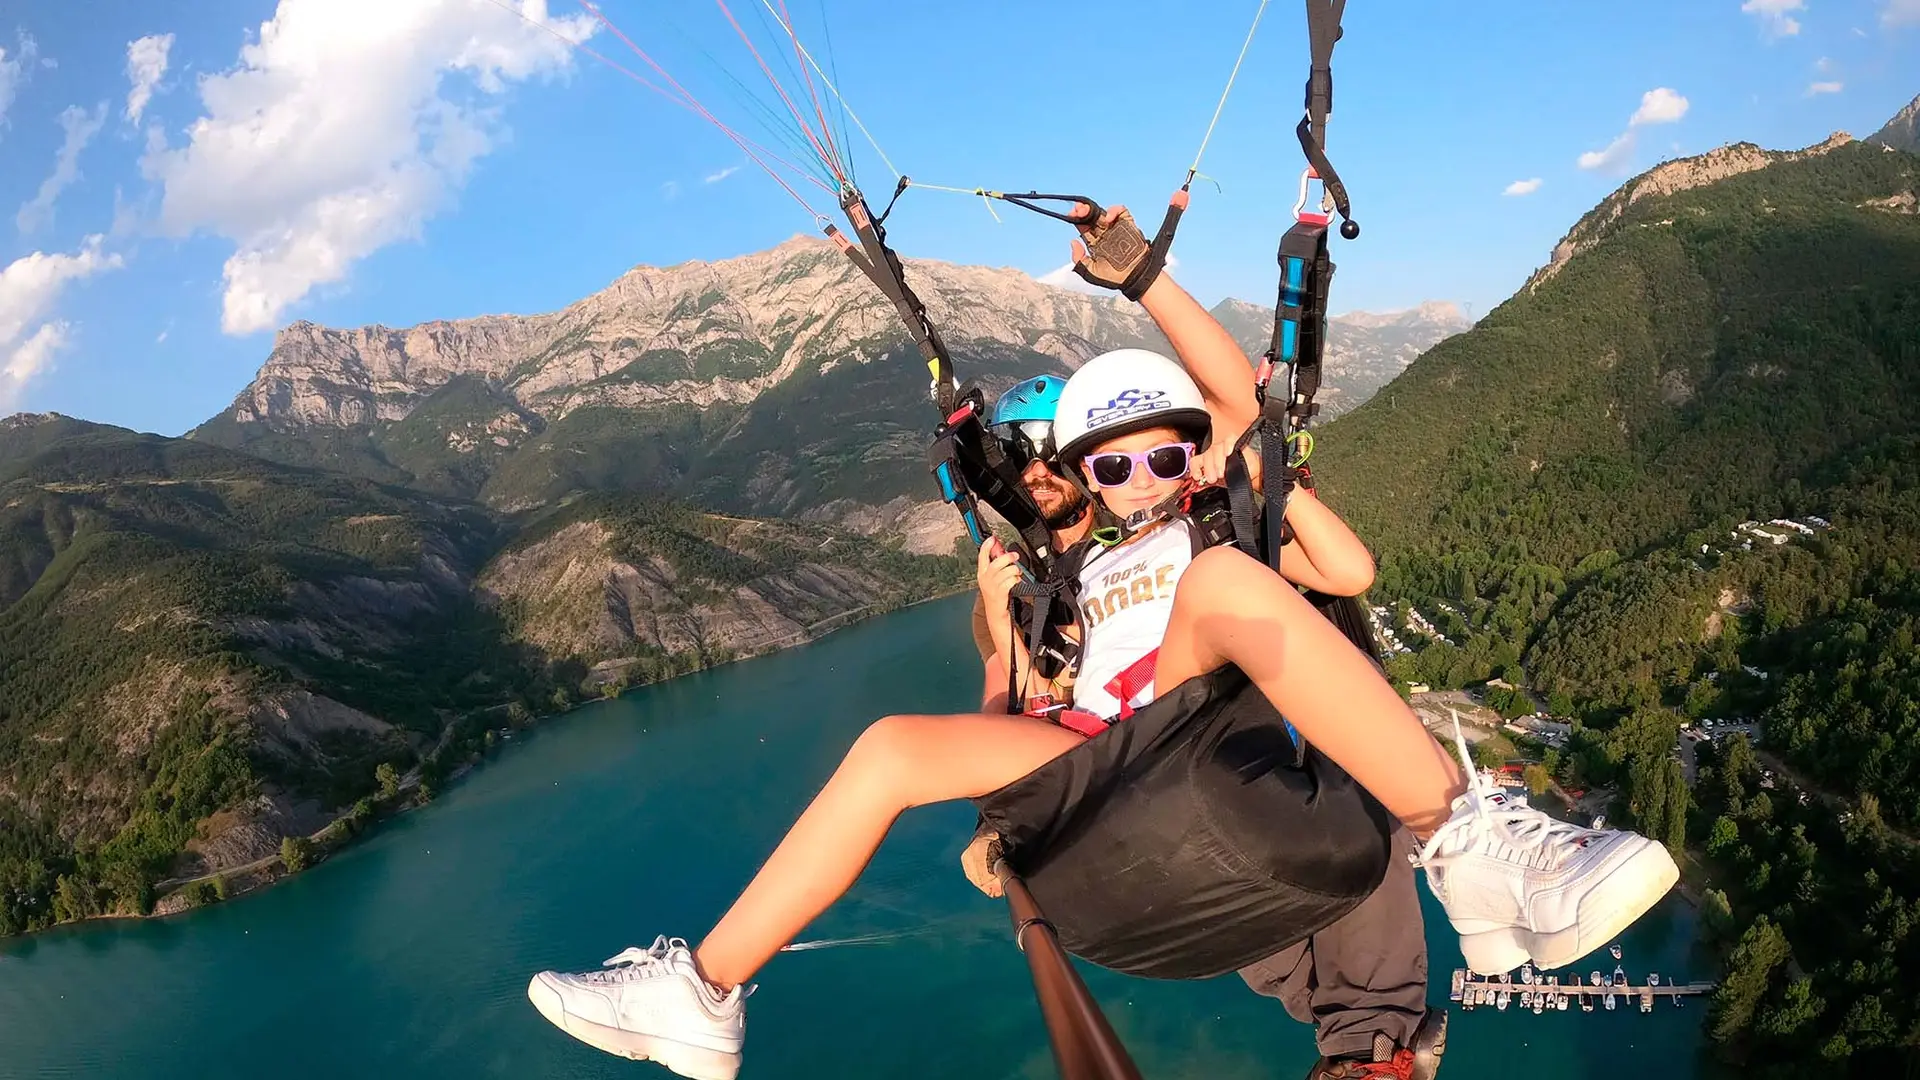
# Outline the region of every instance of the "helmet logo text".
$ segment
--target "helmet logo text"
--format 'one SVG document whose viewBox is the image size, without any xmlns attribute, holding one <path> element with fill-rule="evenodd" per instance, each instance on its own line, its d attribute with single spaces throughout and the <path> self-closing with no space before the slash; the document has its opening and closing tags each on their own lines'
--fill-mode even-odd
<svg viewBox="0 0 1920 1080">
<path fill-rule="evenodd" d="M 1091 429 L 1133 415 L 1171 408 L 1173 403 L 1166 399 L 1166 392 L 1159 390 L 1128 389 L 1120 392 L 1105 404 L 1089 409 L 1087 413 L 1087 424 Z"/>
</svg>

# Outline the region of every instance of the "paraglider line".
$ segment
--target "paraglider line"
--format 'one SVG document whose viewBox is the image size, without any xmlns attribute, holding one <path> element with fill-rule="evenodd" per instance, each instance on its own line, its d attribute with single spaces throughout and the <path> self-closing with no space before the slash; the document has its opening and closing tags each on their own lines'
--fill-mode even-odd
<svg viewBox="0 0 1920 1080">
<path fill-rule="evenodd" d="M 1232 89 L 1245 57 L 1254 37 L 1269 0 L 1262 0 L 1240 51 L 1193 162 L 1182 186 L 1184 191 L 1198 173 L 1199 165 Z"/>
<path fill-rule="evenodd" d="M 661 10 L 658 17 L 730 84 L 729 98 L 750 109 L 761 126 L 783 145 L 783 152 L 805 160 L 814 158 L 813 151 L 789 119 L 751 90 L 724 64 L 681 27 L 670 15 Z M 789 167 L 815 181 L 822 190 L 837 194 L 837 187 L 830 183 L 831 177 L 819 164 L 803 170 L 783 161 Z"/>
<path fill-rule="evenodd" d="M 822 137 L 837 161 L 841 160 L 841 151 L 833 139 L 832 127 L 828 122 L 821 104 L 819 95 L 807 67 L 804 62 L 800 66 L 800 72 L 814 106 L 815 114 L 820 124 Z M 793 28 L 791 16 L 784 0 L 780 0 L 781 21 L 795 50 L 796 57 L 801 57 L 802 50 L 797 34 Z"/>
<path fill-rule="evenodd" d="M 821 78 L 823 83 L 839 102 L 843 110 L 865 137 L 886 166 L 898 178 L 902 175 L 886 155 L 877 142 L 834 84 L 821 69 L 810 53 L 800 46 L 801 55 Z M 772 11 L 770 0 L 761 0 Z M 973 190 L 968 190 L 963 193 L 973 194 Z"/>
<path fill-rule="evenodd" d="M 812 143 L 815 150 L 828 165 L 836 178 L 845 184 L 845 177 L 834 158 L 829 154 L 772 72 L 755 46 L 723 0 L 715 1 L 750 52 Z"/>
<path fill-rule="evenodd" d="M 622 31 L 590 0 L 578 0 L 582 7 L 591 13 L 650 67 L 675 88 L 684 101 L 684 106 L 710 122 L 731 139 L 758 165 L 765 171 L 818 222 L 831 222 L 816 210 L 755 152 L 757 145 L 740 135 L 717 118 L 650 56 Z M 789 163 L 775 157 L 791 169 L 799 170 Z M 641 78 L 642 83 L 651 87 L 652 83 Z"/>
<path fill-rule="evenodd" d="M 826 73 L 820 72 L 822 80 L 834 94 L 835 99 L 839 102 L 838 127 L 841 146 L 850 147 L 851 143 L 847 135 L 847 115 L 849 111 L 837 91 L 833 91 L 832 83 L 828 81 Z M 834 78 L 838 79 L 837 60 L 831 39 L 830 22 L 827 17 L 823 0 L 821 7 L 821 23 L 825 48 Z M 858 181 L 855 159 L 849 153 L 846 163 L 850 174 L 854 179 L 857 187 Z M 802 55 L 806 55 L 803 48 Z"/>
</svg>

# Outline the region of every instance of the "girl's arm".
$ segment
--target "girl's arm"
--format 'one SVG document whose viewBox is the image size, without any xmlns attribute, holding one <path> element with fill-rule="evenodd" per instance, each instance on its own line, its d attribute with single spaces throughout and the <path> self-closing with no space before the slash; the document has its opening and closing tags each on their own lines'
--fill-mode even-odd
<svg viewBox="0 0 1920 1080">
<path fill-rule="evenodd" d="M 1281 549 L 1280 574 L 1291 582 L 1329 595 L 1356 596 L 1366 591 L 1374 580 L 1375 566 L 1371 553 L 1340 517 L 1324 504 L 1311 489 L 1297 485 L 1288 500 L 1285 519 L 1294 532 L 1294 540 Z"/>
<path fill-rule="evenodd" d="M 1228 332 L 1162 269 L 1138 300 L 1172 345 L 1177 357 L 1197 383 L 1208 411 L 1212 414 L 1216 446 L 1225 438 L 1227 445 L 1256 420 L 1258 409 L 1253 390 L 1253 370 L 1250 362 Z M 1101 214 L 1100 227 L 1110 227 L 1126 209 L 1115 205 Z M 1076 264 L 1085 263 L 1090 256 L 1084 244 L 1075 240 L 1071 251 Z M 1089 213 L 1086 203 L 1077 203 L 1069 213 L 1079 218 Z M 1093 230 L 1091 223 L 1074 222 L 1085 236 Z"/>
<path fill-rule="evenodd" d="M 1193 378 L 1213 419 L 1215 445 L 1230 445 L 1258 416 L 1252 365 L 1228 332 L 1164 270 L 1142 296 L 1140 303 L 1171 343 L 1179 361 Z"/>
</svg>

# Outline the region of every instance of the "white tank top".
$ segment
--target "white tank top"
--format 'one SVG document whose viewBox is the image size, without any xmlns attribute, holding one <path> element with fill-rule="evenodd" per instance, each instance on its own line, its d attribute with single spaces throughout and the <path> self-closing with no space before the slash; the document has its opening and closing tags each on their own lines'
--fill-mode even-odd
<svg viewBox="0 0 1920 1080">
<path fill-rule="evenodd" d="M 1116 549 L 1098 552 L 1081 568 L 1079 605 L 1083 632 L 1082 654 L 1074 685 L 1074 708 L 1111 720 L 1154 699 L 1154 679 L 1134 680 L 1122 706 L 1120 677 L 1149 654 L 1158 651 L 1169 625 L 1177 583 L 1192 561 L 1192 543 L 1187 522 L 1176 520 L 1155 528 L 1141 538 Z"/>
</svg>

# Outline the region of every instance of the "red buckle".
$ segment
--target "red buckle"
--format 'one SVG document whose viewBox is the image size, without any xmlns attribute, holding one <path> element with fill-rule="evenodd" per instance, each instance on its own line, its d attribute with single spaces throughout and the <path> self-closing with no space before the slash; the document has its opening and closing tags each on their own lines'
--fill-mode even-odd
<svg viewBox="0 0 1920 1080">
<path fill-rule="evenodd" d="M 1153 681 L 1157 667 L 1157 647 L 1137 660 L 1108 683 L 1104 688 L 1118 699 L 1120 710 L 1117 719 L 1125 720 L 1135 712 L 1130 703 L 1130 698 Z"/>
<path fill-rule="evenodd" d="M 1060 711 L 1054 720 L 1061 726 L 1090 738 L 1096 736 L 1111 726 L 1103 719 L 1089 712 L 1068 708 Z"/>
</svg>

